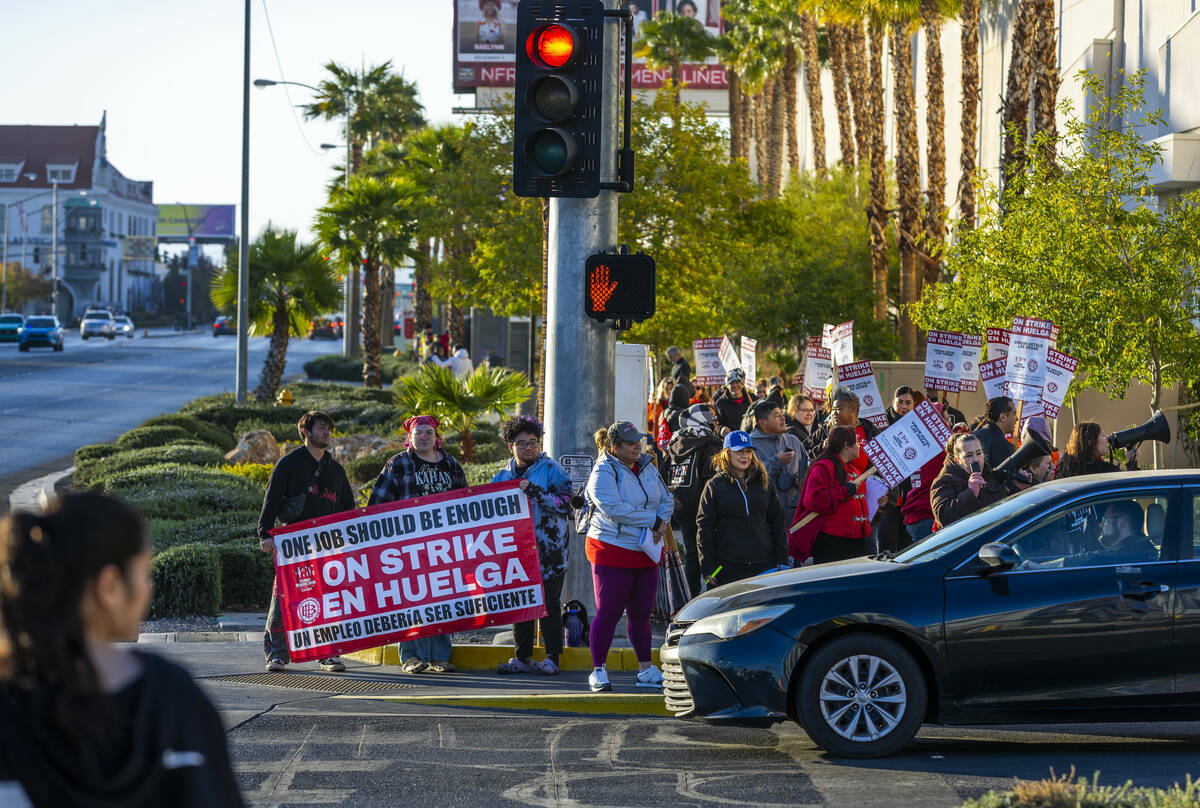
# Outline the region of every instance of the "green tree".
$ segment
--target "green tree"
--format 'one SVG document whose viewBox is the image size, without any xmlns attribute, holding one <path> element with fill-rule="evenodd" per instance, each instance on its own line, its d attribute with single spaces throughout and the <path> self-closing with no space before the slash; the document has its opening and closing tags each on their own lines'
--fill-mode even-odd
<svg viewBox="0 0 1200 808">
<path fill-rule="evenodd" d="M 399 178 L 380 179 L 369 176 L 351 176 L 348 187 L 334 192 L 326 206 L 319 210 L 315 222 L 315 229 L 324 245 L 337 254 L 341 266 L 348 269 L 358 263 L 362 267 L 365 290 L 363 313 L 363 378 L 365 386 L 379 388 L 382 383 L 380 360 L 381 344 L 380 323 L 380 269 L 385 265 L 395 266 L 411 253 L 416 225 L 412 210 L 419 191 L 412 183 Z"/>
<path fill-rule="evenodd" d="M 475 445 L 471 431 L 478 421 L 490 414 L 505 417 L 512 414 L 530 396 L 532 389 L 525 374 L 502 367 L 493 368 L 485 364 L 478 365 L 467 378 L 456 376 L 450 368 L 430 363 L 422 366 L 416 374 L 400 377 L 393 384 L 395 403 L 404 417 L 420 414 L 432 414 L 460 434 L 463 459 L 470 463 L 476 462 Z"/>
<path fill-rule="evenodd" d="M 671 93 L 675 103 L 679 103 L 679 94 L 683 83 L 683 64 L 701 64 L 713 54 L 713 39 L 708 34 L 702 22 L 696 18 L 664 11 L 641 25 L 638 32 L 639 36 L 634 45 L 634 55 L 645 60 L 647 65 L 653 69 L 670 68 L 672 82 Z"/>
<path fill-rule="evenodd" d="M 269 223 L 252 243 L 248 260 L 249 278 L 249 296 L 248 317 L 251 333 L 270 334 L 269 347 L 254 395 L 258 401 L 273 401 L 286 365 L 286 354 L 289 337 L 305 335 L 312 318 L 336 308 L 341 298 L 340 285 L 321 253 L 319 244 L 301 242 L 295 230 L 277 230 Z M 229 311 L 236 307 L 238 299 L 238 273 L 236 264 L 226 266 L 212 281 L 211 300 L 220 309 Z"/>
<path fill-rule="evenodd" d="M 30 269 L 22 267 L 19 262 L 14 261 L 7 264 L 7 297 L 9 309 L 13 311 L 19 311 L 26 303 L 38 301 L 49 302 L 52 291 L 52 286 L 49 278 L 43 277 Z"/>
<path fill-rule="evenodd" d="M 1060 327 L 1059 349 L 1079 359 L 1076 380 L 1080 387 L 1105 390 L 1111 398 L 1123 398 L 1130 383 L 1141 380 L 1151 386 L 1150 408 L 1158 408 L 1163 388 L 1200 377 L 1200 291 L 1193 268 L 1200 264 L 1200 194 L 1192 193 L 1165 204 L 1156 204 L 1151 185 L 1151 170 L 1161 158 L 1157 144 L 1142 141 L 1142 133 L 1162 124 L 1160 112 L 1143 112 L 1144 73 L 1130 76 L 1117 96 L 1106 100 L 1104 83 L 1092 74 L 1082 74 L 1085 96 L 1097 100 L 1086 120 L 1068 113 L 1065 135 L 1055 143 L 1042 133 L 1024 154 L 1025 172 L 1012 175 L 1003 191 L 990 181 L 982 184 L 978 228 L 961 233 L 958 242 L 947 250 L 946 265 L 956 276 L 955 283 L 934 285 L 910 311 L 923 328 L 948 328 L 979 333 L 986 327 L 1007 325 L 1015 314 L 1048 318 Z"/>
</svg>

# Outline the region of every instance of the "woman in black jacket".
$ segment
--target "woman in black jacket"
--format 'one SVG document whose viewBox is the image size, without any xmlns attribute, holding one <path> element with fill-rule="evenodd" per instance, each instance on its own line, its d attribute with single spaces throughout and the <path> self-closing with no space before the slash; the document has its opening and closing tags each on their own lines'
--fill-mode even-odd
<svg viewBox="0 0 1200 808">
<path fill-rule="evenodd" d="M 1107 437 L 1098 423 L 1090 421 L 1078 423 L 1074 428 L 1061 458 L 1057 475 L 1058 479 L 1089 474 L 1108 473 L 1120 471 L 1119 467 L 1105 460 L 1101 456 L 1107 446 Z M 1134 445 L 1126 449 L 1126 470 L 1132 471 L 1138 470 L 1137 455 L 1138 446 Z"/>
<path fill-rule="evenodd" d="M 958 433 L 952 436 L 946 446 L 946 459 L 942 471 L 935 480 L 930 491 L 931 504 L 936 525 L 944 527 L 1007 496 L 1007 490 L 990 490 L 987 483 L 987 477 L 991 470 L 985 461 L 982 446 L 978 438 L 971 434 Z"/>
<path fill-rule="evenodd" d="M 725 437 L 722 451 L 712 459 L 716 473 L 706 484 L 702 493 L 697 517 L 699 556 L 702 577 L 712 585 L 721 585 L 753 576 L 784 564 L 787 558 L 786 518 L 761 460 L 757 457 L 748 434 L 742 431 L 733 431 Z"/>
</svg>

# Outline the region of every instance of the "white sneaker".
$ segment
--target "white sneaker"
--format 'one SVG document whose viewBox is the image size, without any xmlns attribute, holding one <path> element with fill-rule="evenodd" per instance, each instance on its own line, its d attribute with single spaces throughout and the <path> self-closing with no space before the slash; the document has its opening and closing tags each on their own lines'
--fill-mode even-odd
<svg viewBox="0 0 1200 808">
<path fill-rule="evenodd" d="M 593 670 L 588 679 L 590 690 L 594 692 L 609 691 L 613 690 L 608 678 L 606 668 L 602 666 Z"/>
<path fill-rule="evenodd" d="M 656 666 L 652 664 L 644 670 L 639 671 L 636 677 L 636 683 L 638 687 L 648 687 L 661 688 L 663 685 L 663 676 L 661 670 Z"/>
</svg>

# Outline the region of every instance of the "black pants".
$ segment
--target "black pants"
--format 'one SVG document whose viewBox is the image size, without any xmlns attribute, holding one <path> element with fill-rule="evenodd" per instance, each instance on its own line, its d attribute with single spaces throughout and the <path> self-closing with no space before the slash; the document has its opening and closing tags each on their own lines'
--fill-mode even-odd
<svg viewBox="0 0 1200 808">
<path fill-rule="evenodd" d="M 700 593 L 701 576 L 697 542 L 698 530 L 696 522 L 696 514 L 691 514 L 689 519 L 687 515 L 679 515 L 674 521 L 679 527 L 683 548 L 685 553 L 684 564 L 684 570 L 691 597 L 697 597 Z"/>
<path fill-rule="evenodd" d="M 898 505 L 889 503 L 880 508 L 872 525 L 876 533 L 878 550 L 882 551 L 897 552 L 911 543 Z"/>
<path fill-rule="evenodd" d="M 540 619 L 541 629 L 547 655 L 557 655 L 563 652 L 564 636 L 562 619 L 561 594 L 565 576 L 561 575 L 543 579 L 543 584 L 547 616 Z M 531 620 L 513 625 L 515 657 L 526 661 L 532 657 L 535 637 L 536 620 Z"/>
<path fill-rule="evenodd" d="M 866 539 L 855 539 L 832 535 L 824 533 L 819 533 L 814 543 L 812 551 L 813 564 L 819 564 L 867 556 L 870 548 Z"/>
</svg>

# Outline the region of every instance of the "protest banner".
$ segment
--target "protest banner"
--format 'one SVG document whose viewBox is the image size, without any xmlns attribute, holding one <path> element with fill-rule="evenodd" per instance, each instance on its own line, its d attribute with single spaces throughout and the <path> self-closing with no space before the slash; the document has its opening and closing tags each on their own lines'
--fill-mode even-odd
<svg viewBox="0 0 1200 808">
<path fill-rule="evenodd" d="M 832 377 L 832 359 L 830 349 L 811 345 L 805 351 L 805 363 L 803 393 L 811 397 L 817 402 L 824 402 L 827 396 L 826 391 L 826 386 Z"/>
<path fill-rule="evenodd" d="M 924 401 L 874 438 L 863 445 L 863 450 L 871 460 L 877 472 L 890 488 L 899 485 L 942 451 L 952 434 L 942 418 L 928 401 Z"/>
<path fill-rule="evenodd" d="M 1006 355 L 998 358 L 980 363 L 979 368 L 985 394 L 987 400 L 1007 395 L 1007 388 L 1005 380 L 1005 368 L 1007 361 Z"/>
<path fill-rule="evenodd" d="M 732 370 L 742 368 L 738 355 L 727 336 L 723 336 L 718 351 L 718 355 L 723 367 L 723 371 L 726 375 Z M 724 377 L 721 382 L 724 383 Z M 751 387 L 753 383 L 751 379 Z"/>
<path fill-rule="evenodd" d="M 546 615 L 536 540 L 527 497 L 519 489 L 518 481 L 507 481 L 358 509 L 273 529 L 277 590 L 291 661 L 317 660 L 392 642 L 538 618 Z"/>
<path fill-rule="evenodd" d="M 1057 418 L 1064 401 L 1078 364 L 1078 360 L 1052 348 L 1048 352 L 1046 373 L 1042 396 L 1042 402 L 1046 417 Z"/>
<path fill-rule="evenodd" d="M 937 390 L 956 393 L 960 389 L 959 380 L 961 374 L 959 363 L 962 350 L 962 334 L 958 332 L 930 330 L 927 337 L 927 347 L 924 386 L 927 390 Z"/>
<path fill-rule="evenodd" d="M 1008 329 L 1000 328 L 988 328 L 986 331 L 986 338 L 987 356 L 988 360 L 995 360 L 1006 356 L 1008 352 L 1009 339 L 1010 333 Z"/>
<path fill-rule="evenodd" d="M 1016 401 L 1030 403 L 1040 401 L 1045 377 L 1051 327 L 1051 321 L 1036 318 L 1014 317 L 1010 335 L 1006 369 L 1007 394 Z"/>
<path fill-rule="evenodd" d="M 1051 324 L 1051 327 L 1049 341 L 1049 347 L 1053 349 L 1057 349 L 1057 346 L 1059 334 L 1059 326 Z"/>
<path fill-rule="evenodd" d="M 725 370 L 720 357 L 720 351 L 722 344 L 725 340 L 721 338 L 701 338 L 693 341 L 693 347 L 696 369 L 697 384 L 704 386 L 721 385 L 725 383 Z"/>
<path fill-rule="evenodd" d="M 823 325 L 821 347 L 832 349 L 833 334 L 834 332 L 835 326 L 827 323 Z"/>
<path fill-rule="evenodd" d="M 747 383 L 753 384 L 756 378 L 757 368 L 757 360 L 756 356 L 757 340 L 748 337 L 742 336 L 740 342 L 740 360 L 742 369 L 746 372 Z"/>
<path fill-rule="evenodd" d="M 826 347 L 830 348 L 833 362 L 838 365 L 854 363 L 853 338 L 853 320 L 833 327 Z"/>
<path fill-rule="evenodd" d="M 859 397 L 859 417 L 870 421 L 876 426 L 882 429 L 888 426 L 886 410 L 871 363 L 868 359 L 860 362 L 837 366 L 836 374 L 839 386 L 845 386 Z"/>
<path fill-rule="evenodd" d="M 983 339 L 980 335 L 962 334 L 962 352 L 960 358 L 960 366 L 961 374 L 959 378 L 960 390 L 964 392 L 974 392 L 978 389 L 979 379 L 979 365 L 983 343 Z"/>
<path fill-rule="evenodd" d="M 819 336 L 811 336 L 807 338 L 806 347 L 825 347 L 823 337 Z"/>
</svg>

